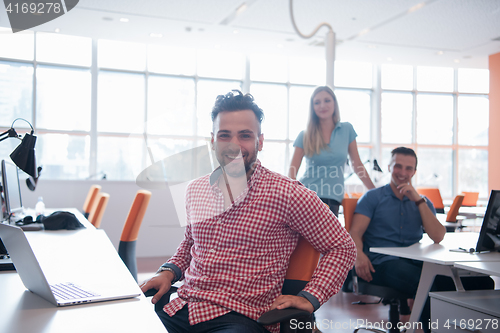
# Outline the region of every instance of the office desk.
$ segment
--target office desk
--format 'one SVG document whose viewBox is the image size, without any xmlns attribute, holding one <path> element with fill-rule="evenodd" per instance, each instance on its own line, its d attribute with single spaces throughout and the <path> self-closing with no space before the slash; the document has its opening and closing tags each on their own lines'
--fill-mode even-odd
<svg viewBox="0 0 500 333">
<path fill-rule="evenodd" d="M 458 263 L 455 263 L 454 266 L 460 269 L 463 269 L 471 271 L 488 275 L 499 276 L 500 276 L 500 262 L 462 262 Z"/>
<path fill-rule="evenodd" d="M 57 211 L 64 211 L 69 212 L 75 215 L 79 222 L 83 224 L 87 229 L 95 229 L 95 228 L 84 216 L 78 209 L 74 208 L 46 208 L 44 216 L 46 216 L 46 217 Z M 36 218 L 36 214 L 34 209 L 30 208 L 25 208 L 24 213 L 23 211 L 24 216 L 32 216 L 34 221 Z M 32 226 L 30 225 L 36 226 L 42 224 L 40 223 L 35 223 L 31 224 L 28 224 L 27 227 Z"/>
<path fill-rule="evenodd" d="M 77 219 L 81 223 L 85 226 L 87 230 L 96 230 L 94 226 L 90 223 L 78 209 L 74 208 L 54 208 L 50 209 L 46 209 L 44 216 L 48 216 L 57 211 L 66 211 L 74 214 Z M 2 258 L 0 261 L 0 271 L 7 269 L 8 270 L 12 270 L 12 261 L 8 258 Z M 34 223 L 32 224 L 26 225 L 25 232 L 35 232 L 42 230 L 39 228 L 44 227 L 39 223 Z M 35 219 L 35 209 L 26 208 L 24 212 L 25 216 L 31 215 Z M 34 227 L 30 231 L 30 227 Z"/>
<path fill-rule="evenodd" d="M 462 292 L 453 291 L 443 292 L 431 292 L 431 317 L 434 324 L 433 332 L 449 332 L 450 330 L 492 332 L 498 332 L 498 325 L 500 318 L 500 290 L 478 290 Z M 474 272 L 489 275 L 500 276 L 500 262 L 482 261 L 477 262 L 461 262 L 453 264 L 456 268 L 463 269 Z"/>
<path fill-rule="evenodd" d="M 143 296 L 134 299 L 77 305 L 59 308 L 54 306 L 40 297 L 28 291 L 22 283 L 17 273 L 3 271 L 0 275 L 0 309 L 1 313 L 0 332 L 11 333 L 36 333 L 40 332 L 53 333 L 109 333 L 166 332 L 165 328 L 158 318 L 150 301 Z"/>
<path fill-rule="evenodd" d="M 142 295 L 136 298 L 117 301 L 111 301 L 61 307 L 56 307 L 37 295 L 31 293 L 25 288 L 16 272 L 0 272 L 0 311 L 1 315 L 0 326 L 0 332 L 17 333 L 36 333 L 40 332 L 55 333 L 80 332 L 104 333 L 167 332 L 154 311 L 153 305 Z M 50 231 L 28 232 L 26 234 L 49 280 L 55 276 L 62 279 L 69 272 L 77 272 L 79 278 L 73 279 L 76 283 L 81 284 L 93 279 L 99 281 L 104 276 L 120 283 L 128 284 L 129 288 L 140 289 L 119 256 L 103 230 L 89 229 L 73 231 L 62 230 L 58 231 Z M 69 241 L 82 250 L 71 253 L 64 250 Z M 47 260 L 47 252 L 51 253 L 52 257 Z M 89 265 L 93 265 L 92 270 L 88 269 Z M 49 266 L 51 273 L 46 272 Z M 54 249 L 60 250 L 53 254 Z M 87 241 L 92 238 L 91 244 Z"/>
<path fill-rule="evenodd" d="M 445 292 L 431 292 L 431 332 L 436 333 L 463 332 L 472 332 L 495 333 L 499 332 L 500 312 L 500 290 L 476 290 L 464 292 L 451 291 Z"/>
<path fill-rule="evenodd" d="M 446 233 L 445 237 L 440 244 L 434 244 L 432 240 L 425 234 L 421 242 L 405 247 L 370 248 L 371 252 L 379 253 L 417 260 L 423 261 L 423 266 L 420 280 L 410 319 L 411 324 L 418 322 L 424 305 L 433 282 L 436 275 L 443 275 L 450 276 L 453 280 L 458 290 L 464 290 L 458 274 L 458 270 L 455 266 L 455 263 L 470 262 L 500 262 L 500 253 L 487 253 L 471 254 L 464 252 L 450 252 L 450 249 L 456 249 L 460 247 L 468 249 L 475 247 L 478 237 L 478 233 Z M 414 333 L 414 326 L 406 332 Z"/>
</svg>

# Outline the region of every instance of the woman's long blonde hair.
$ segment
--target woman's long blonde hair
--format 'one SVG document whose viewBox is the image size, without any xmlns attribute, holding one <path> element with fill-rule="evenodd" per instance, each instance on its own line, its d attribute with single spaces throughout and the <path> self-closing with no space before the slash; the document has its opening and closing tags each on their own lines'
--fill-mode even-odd
<svg viewBox="0 0 500 333">
<path fill-rule="evenodd" d="M 320 92 L 325 91 L 329 93 L 333 98 L 334 106 L 333 121 L 336 126 L 340 119 L 340 114 L 337 99 L 333 91 L 330 87 L 326 86 L 318 86 L 314 91 L 310 99 L 310 106 L 308 122 L 306 130 L 304 134 L 304 138 L 303 142 L 305 155 L 309 157 L 315 154 L 319 154 L 321 150 L 328 145 L 324 142 L 320 126 L 319 118 L 316 114 L 314 110 L 314 99 L 316 95 Z"/>
</svg>

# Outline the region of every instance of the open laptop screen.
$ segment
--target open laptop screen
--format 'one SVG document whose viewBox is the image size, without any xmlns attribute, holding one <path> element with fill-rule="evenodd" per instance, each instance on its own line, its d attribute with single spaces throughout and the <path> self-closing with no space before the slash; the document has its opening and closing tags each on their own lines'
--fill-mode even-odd
<svg viewBox="0 0 500 333">
<path fill-rule="evenodd" d="M 14 214 L 23 210 L 18 173 L 18 167 L 12 163 L 2 160 L 1 164 L 2 182 L 7 213 L 9 217 Z"/>
</svg>

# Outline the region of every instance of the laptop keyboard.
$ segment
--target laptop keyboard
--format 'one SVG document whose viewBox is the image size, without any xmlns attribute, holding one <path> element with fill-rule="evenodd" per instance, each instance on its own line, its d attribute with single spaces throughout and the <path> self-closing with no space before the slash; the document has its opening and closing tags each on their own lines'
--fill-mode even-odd
<svg viewBox="0 0 500 333">
<path fill-rule="evenodd" d="M 50 286 L 53 293 L 56 299 L 59 300 L 78 299 L 99 296 L 98 294 L 85 290 L 78 286 L 71 283 L 58 283 Z"/>
</svg>

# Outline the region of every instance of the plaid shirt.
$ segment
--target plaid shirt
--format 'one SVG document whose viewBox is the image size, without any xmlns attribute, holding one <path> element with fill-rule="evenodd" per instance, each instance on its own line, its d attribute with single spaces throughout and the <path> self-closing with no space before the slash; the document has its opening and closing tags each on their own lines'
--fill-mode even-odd
<svg viewBox="0 0 500 333">
<path fill-rule="evenodd" d="M 189 184 L 186 195 L 187 225 L 184 238 L 175 254 L 167 263 L 176 265 L 183 273 L 185 282 L 178 290 L 179 297 L 173 300 L 163 308 L 171 317 L 187 303 L 189 310 L 189 321 L 191 325 L 210 320 L 234 311 L 256 320 L 269 309 L 274 300 L 280 295 L 290 256 L 295 248 L 300 234 L 316 249 L 323 254 L 311 280 L 303 290 L 313 296 L 322 304 L 339 291 L 349 270 L 353 265 L 356 255 L 355 244 L 334 215 L 318 197 L 299 182 L 266 169 L 258 162 L 244 192 L 225 211 L 223 194 L 216 184 L 221 174 L 220 169 Z M 277 325 L 267 328 L 274 332 L 280 331 Z"/>
</svg>

